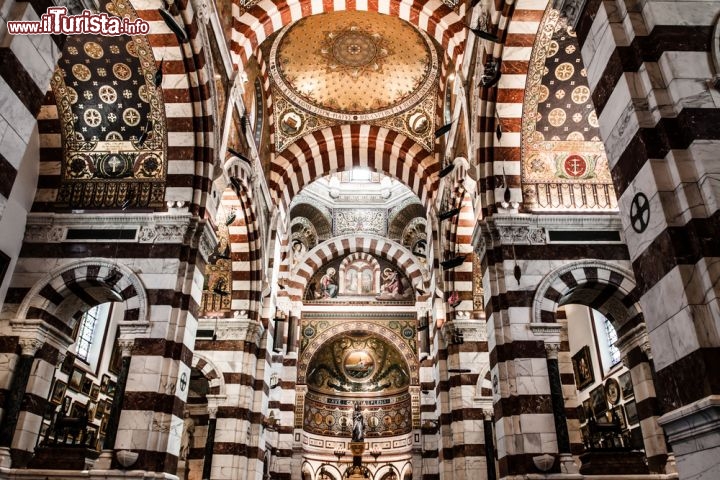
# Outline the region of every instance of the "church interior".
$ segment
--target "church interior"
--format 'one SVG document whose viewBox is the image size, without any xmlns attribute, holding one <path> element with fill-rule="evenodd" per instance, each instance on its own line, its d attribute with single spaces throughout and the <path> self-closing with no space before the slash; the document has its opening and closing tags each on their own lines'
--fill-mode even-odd
<svg viewBox="0 0 720 480">
<path fill-rule="evenodd" d="M 0 11 L 0 479 L 335 480 L 582 480 L 720 480 L 720 376 L 712 366 L 720 362 L 720 2 L 715 0 L 146 0 L 1 1 Z M 147 22 L 148 32 L 135 35 L 12 35 L 7 22 L 38 20 L 53 4 Z"/>
</svg>

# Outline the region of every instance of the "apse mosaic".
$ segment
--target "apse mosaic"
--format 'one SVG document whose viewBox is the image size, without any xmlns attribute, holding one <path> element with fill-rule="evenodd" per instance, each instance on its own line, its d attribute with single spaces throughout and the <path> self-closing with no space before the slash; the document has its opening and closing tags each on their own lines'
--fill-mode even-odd
<svg viewBox="0 0 720 480">
<path fill-rule="evenodd" d="M 414 301 L 414 291 L 407 277 L 392 264 L 383 259 L 364 253 L 355 253 L 344 257 L 336 259 L 321 267 L 309 281 L 304 296 L 305 301 L 351 303 L 390 302 L 408 303 Z"/>
<path fill-rule="evenodd" d="M 322 345 L 315 354 L 309 364 L 306 380 L 309 389 L 330 394 L 363 393 L 381 392 L 385 395 L 397 393 L 406 389 L 410 384 L 410 376 L 408 368 L 400 352 L 391 344 L 379 336 L 369 335 L 365 332 L 347 332 L 349 333 Z"/>
<path fill-rule="evenodd" d="M 523 191 L 526 202 L 537 207 L 611 208 L 616 204 L 607 160 L 599 132 L 597 115 L 594 109 L 587 81 L 587 74 L 583 65 L 575 32 L 559 16 L 556 10 L 549 9 L 541 25 L 539 38 L 533 51 L 529 72 L 523 116 Z"/>
<path fill-rule="evenodd" d="M 166 170 L 164 107 L 160 93 L 155 86 L 156 67 L 151 48 L 144 36 L 115 36 L 69 35 L 51 82 L 57 103 L 64 149 L 61 169 L 62 181 L 57 200 L 59 204 L 74 207 L 158 207 L 163 205 Z M 110 14 L 136 19 L 135 12 L 126 0 L 113 0 L 105 3 L 103 8 Z"/>
<path fill-rule="evenodd" d="M 269 52 L 273 96 L 276 100 L 274 111 L 276 130 L 276 150 L 280 151 L 302 136 L 315 129 L 351 122 L 359 122 L 385 126 L 404 133 L 419 142 L 428 150 L 432 150 L 439 66 L 437 48 L 427 35 L 401 20 L 391 16 L 365 12 L 334 12 L 304 18 L 282 30 L 275 38 Z"/>
</svg>

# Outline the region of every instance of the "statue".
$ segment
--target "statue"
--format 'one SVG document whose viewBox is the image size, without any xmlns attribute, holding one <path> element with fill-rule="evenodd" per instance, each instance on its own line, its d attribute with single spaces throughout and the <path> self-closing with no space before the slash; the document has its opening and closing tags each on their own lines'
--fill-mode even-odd
<svg viewBox="0 0 720 480">
<path fill-rule="evenodd" d="M 355 404 L 353 417 L 352 442 L 364 442 L 364 418 L 362 413 L 360 409 L 360 405 L 357 401 Z"/>
<path fill-rule="evenodd" d="M 191 441 L 194 432 L 195 426 L 194 422 L 190 416 L 189 412 L 185 412 L 184 415 L 183 428 L 182 432 L 181 441 L 180 453 L 179 458 L 182 460 L 186 460 L 190 451 Z"/>
</svg>

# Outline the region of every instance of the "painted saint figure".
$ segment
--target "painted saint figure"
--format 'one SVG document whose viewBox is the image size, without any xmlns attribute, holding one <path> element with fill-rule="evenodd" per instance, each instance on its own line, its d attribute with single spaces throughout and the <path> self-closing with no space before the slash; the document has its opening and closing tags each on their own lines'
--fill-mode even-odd
<svg viewBox="0 0 720 480">
<path fill-rule="evenodd" d="M 321 294 L 322 298 L 335 298 L 338 292 L 338 288 L 335 282 L 334 278 L 336 271 L 333 267 L 329 267 L 326 272 L 320 279 L 320 286 Z"/>
<path fill-rule="evenodd" d="M 352 442 L 364 442 L 364 418 L 362 413 L 360 409 L 360 404 L 356 402 L 355 404 L 353 417 Z"/>
</svg>

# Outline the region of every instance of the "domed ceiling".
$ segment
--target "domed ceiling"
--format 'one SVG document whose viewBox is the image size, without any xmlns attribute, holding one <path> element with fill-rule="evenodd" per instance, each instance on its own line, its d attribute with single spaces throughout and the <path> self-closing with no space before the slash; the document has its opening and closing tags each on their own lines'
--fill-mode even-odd
<svg viewBox="0 0 720 480">
<path fill-rule="evenodd" d="M 430 65 L 437 62 L 437 56 L 430 40 L 407 23 L 395 17 L 359 12 L 338 12 L 305 18 L 279 34 L 274 43 L 271 55 L 277 68 L 271 69 L 274 80 L 288 97 L 310 112 L 350 121 L 374 119 L 372 114 L 393 108 L 404 110 L 414 103 L 431 88 L 433 81 Z"/>
<path fill-rule="evenodd" d="M 401 132 L 419 141 L 425 147 L 431 150 L 438 81 L 438 53 L 433 41 L 425 34 L 404 21 L 389 15 L 352 11 L 327 13 L 304 18 L 280 31 L 272 42 L 270 50 L 270 73 L 275 95 L 279 98 L 275 108 L 277 125 L 276 148 L 280 151 L 300 136 L 316 129 L 341 123 L 369 123 L 385 126 Z"/>
</svg>

